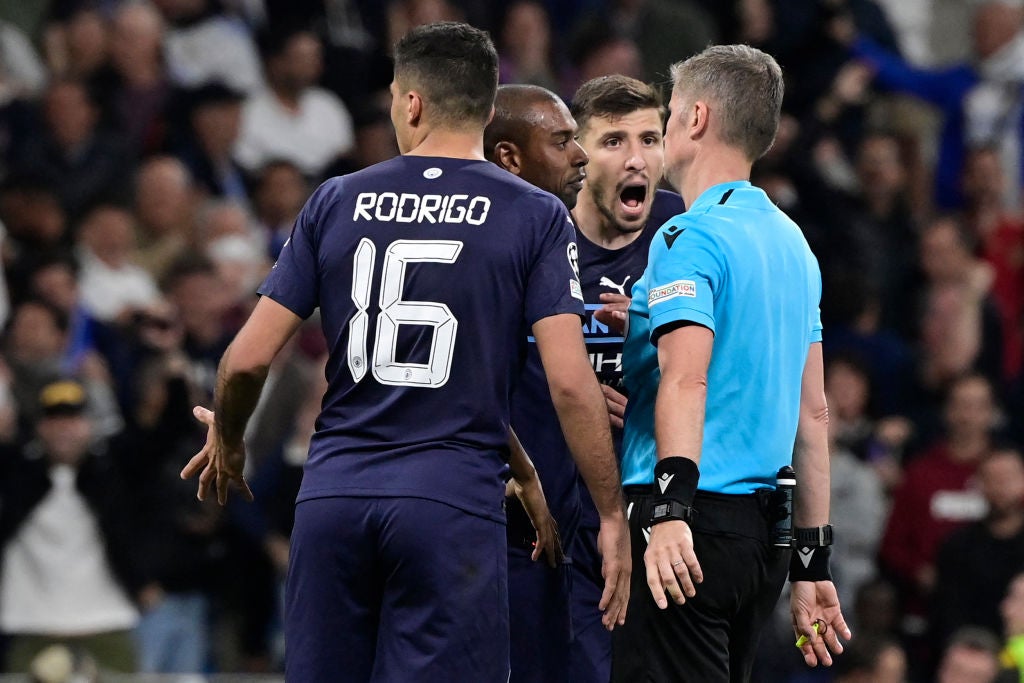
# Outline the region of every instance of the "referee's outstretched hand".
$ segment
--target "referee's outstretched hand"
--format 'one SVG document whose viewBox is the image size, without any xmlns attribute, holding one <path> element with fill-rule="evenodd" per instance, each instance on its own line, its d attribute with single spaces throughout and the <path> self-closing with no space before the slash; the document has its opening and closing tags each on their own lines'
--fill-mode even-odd
<svg viewBox="0 0 1024 683">
<path fill-rule="evenodd" d="M 181 479 L 188 479 L 200 472 L 197 493 L 197 498 L 201 501 L 205 500 L 211 486 L 215 487 L 217 498 L 220 505 L 226 505 L 229 485 L 232 481 L 237 485 L 242 495 L 249 501 L 253 501 L 253 495 L 243 476 L 245 457 L 244 444 L 239 451 L 231 451 L 224 446 L 218 437 L 214 411 L 196 405 L 193 409 L 193 416 L 208 427 L 206 442 L 202 449 L 187 463 L 180 473 Z"/>
<path fill-rule="evenodd" d="M 832 666 L 832 654 L 841 654 L 844 646 L 838 637 L 848 640 L 852 638 L 852 634 L 843 617 L 836 589 L 832 581 L 797 581 L 791 583 L 791 613 L 794 632 L 806 664 L 812 668 L 820 663 L 825 666 Z"/>
<path fill-rule="evenodd" d="M 702 570 L 694 551 L 692 533 L 688 524 L 680 519 L 661 523 L 651 527 L 650 537 L 644 557 L 648 585 L 655 602 L 661 610 L 668 607 L 667 593 L 677 605 L 681 605 L 696 595 L 696 584 L 702 583 L 703 577 Z"/>
</svg>

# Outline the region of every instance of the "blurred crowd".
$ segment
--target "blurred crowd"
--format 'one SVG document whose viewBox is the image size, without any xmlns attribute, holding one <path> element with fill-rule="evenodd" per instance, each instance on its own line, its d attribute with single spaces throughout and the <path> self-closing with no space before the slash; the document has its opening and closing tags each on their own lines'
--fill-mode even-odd
<svg viewBox="0 0 1024 683">
<path fill-rule="evenodd" d="M 1012 645 L 1024 628 L 1024 320 L 1024 4 L 1007 0 L 0 0 L 0 223 L 3 229 L 0 323 L 0 630 L 5 671 L 26 671 L 39 650 L 63 642 L 105 668 L 124 671 L 276 671 L 281 667 L 280 588 L 287 566 L 292 504 L 323 387 L 325 341 L 313 320 L 273 372 L 247 441 L 256 504 L 201 502 L 177 473 L 206 437 L 190 406 L 210 404 L 218 358 L 254 303 L 255 288 L 270 268 L 308 194 L 325 178 L 363 168 L 397 153 L 389 117 L 390 45 L 412 26 L 444 19 L 462 19 L 491 31 L 500 50 L 502 81 L 541 84 L 569 101 L 579 83 L 617 72 L 665 85 L 669 65 L 713 43 L 745 42 L 771 52 L 785 69 L 787 91 L 779 137 L 752 177 L 802 227 L 822 266 L 827 392 L 831 411 L 835 576 L 857 639 L 832 673 L 803 671 L 785 619 L 768 635 L 756 679 L 766 681 L 991 681 L 1016 667 Z M 957 666 L 974 677 L 950 678 Z"/>
</svg>

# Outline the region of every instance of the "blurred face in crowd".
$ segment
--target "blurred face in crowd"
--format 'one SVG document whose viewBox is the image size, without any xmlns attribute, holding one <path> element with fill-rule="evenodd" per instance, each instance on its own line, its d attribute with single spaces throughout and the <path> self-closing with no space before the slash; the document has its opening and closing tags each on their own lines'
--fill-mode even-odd
<svg viewBox="0 0 1024 683">
<path fill-rule="evenodd" d="M 951 390 L 945 409 L 946 422 L 951 436 L 976 436 L 985 434 L 994 426 L 996 415 L 993 393 L 990 385 L 985 379 L 975 376 L 958 381 Z"/>
<path fill-rule="evenodd" d="M 55 262 L 44 266 L 34 271 L 31 277 L 31 287 L 34 294 L 51 305 L 66 313 L 71 313 L 78 300 L 78 285 L 75 273 L 67 263 Z"/>
<path fill-rule="evenodd" d="M 907 665 L 905 653 L 899 645 L 894 643 L 882 650 L 879 654 L 878 659 L 871 678 L 872 683 L 903 683 L 906 679 L 906 671 Z"/>
<path fill-rule="evenodd" d="M 282 50 L 268 61 L 268 72 L 274 86 L 292 94 L 298 94 L 319 82 L 323 67 L 322 45 L 320 41 L 313 33 L 301 32 L 292 36 Z"/>
<path fill-rule="evenodd" d="M 71 150 L 88 141 L 92 136 L 99 118 L 99 111 L 89 99 L 84 86 L 81 84 L 69 81 L 61 81 L 52 85 L 46 94 L 44 106 L 46 121 L 55 141 L 64 149 Z"/>
<path fill-rule="evenodd" d="M 87 451 L 91 441 L 92 433 L 90 421 L 83 413 L 69 415 L 41 416 L 37 424 L 37 434 L 45 449 L 49 460 L 56 464 L 76 465 Z"/>
<path fill-rule="evenodd" d="M 102 65 L 108 54 L 108 47 L 109 38 L 106 24 L 99 12 L 93 9 L 83 9 L 76 12 L 66 24 L 66 38 L 68 53 L 68 66 L 71 73 L 83 75 L 90 74 Z"/>
<path fill-rule="evenodd" d="M 906 178 L 905 170 L 902 162 L 900 150 L 897 140 L 891 136 L 881 135 L 870 135 L 863 140 L 858 151 L 856 169 L 862 190 L 867 196 L 892 195 L 902 191 Z"/>
<path fill-rule="evenodd" d="M 574 208 L 586 174 L 584 167 L 588 162 L 588 155 L 576 140 L 576 125 L 566 106 L 561 101 L 546 100 L 533 103 L 525 117 L 529 122 L 528 132 L 519 150 L 518 175 L 528 182 L 555 195 L 570 209 Z"/>
<path fill-rule="evenodd" d="M 665 170 L 665 151 L 662 138 L 662 122 L 659 110 L 653 108 L 639 110 L 614 118 L 592 115 L 580 135 L 580 142 L 590 157 L 583 190 L 608 225 L 624 233 L 633 233 L 642 230 L 650 215 L 656 189 Z"/>
<path fill-rule="evenodd" d="M 960 280 L 971 260 L 971 256 L 964 243 L 957 224 L 952 218 L 941 218 L 929 226 L 921 236 L 919 245 L 921 266 L 929 280 L 933 282 L 947 282 Z"/>
<path fill-rule="evenodd" d="M 240 132 L 242 106 L 240 101 L 227 100 L 205 104 L 196 108 L 191 115 L 191 123 L 201 147 L 210 158 L 216 161 L 229 160 Z"/>
<path fill-rule="evenodd" d="M 982 492 L 989 505 L 991 513 L 996 516 L 1019 510 L 1024 502 L 1024 464 L 1019 453 L 1012 450 L 1000 450 L 992 453 L 979 465 L 978 472 Z"/>
<path fill-rule="evenodd" d="M 1024 635 L 1024 574 L 1019 574 L 1011 581 L 1006 595 L 1000 604 L 1000 612 L 1004 621 L 1005 636 L 1009 638 L 1016 635 Z"/>
<path fill-rule="evenodd" d="M 254 199 L 259 218 L 266 224 L 273 226 L 294 221 L 309 194 L 307 183 L 300 170 L 291 164 L 281 163 L 268 166 L 260 173 L 259 180 Z M 388 130 L 389 139 L 392 135 L 389 125 Z"/>
<path fill-rule="evenodd" d="M 111 268 L 120 268 L 128 264 L 131 254 L 135 247 L 135 232 L 133 216 L 127 211 L 116 207 L 107 206 L 95 209 L 87 216 L 80 229 L 80 239 L 84 246 L 98 259 Z"/>
<path fill-rule="evenodd" d="M 989 58 L 1009 43 L 1020 29 L 1021 25 L 1021 10 L 1009 2 L 990 2 L 978 3 L 974 16 L 972 28 L 972 36 L 975 55 L 982 60 Z"/>
<path fill-rule="evenodd" d="M 992 683 L 997 675 L 999 666 L 998 660 L 995 654 L 984 649 L 970 647 L 963 645 L 952 645 L 944 655 L 939 670 L 937 678 L 937 683 Z"/>
<path fill-rule="evenodd" d="M 139 64 L 151 65 L 158 62 L 161 56 L 163 33 L 163 25 L 159 13 L 147 4 L 128 4 L 118 10 L 113 18 L 110 43 L 110 55 L 113 66 L 121 73 L 130 72 Z"/>
<path fill-rule="evenodd" d="M 189 231 L 193 207 L 193 197 L 190 178 L 187 170 L 179 160 L 168 157 L 154 159 L 144 164 L 137 174 L 135 204 L 136 214 L 143 228 L 151 237 L 158 238 L 177 232 L 182 233 Z"/>
<path fill-rule="evenodd" d="M 180 277 L 173 285 L 168 293 L 170 300 L 180 313 L 182 323 L 187 334 L 198 343 L 204 345 L 211 345 L 220 341 L 224 333 L 224 318 L 231 304 L 230 293 L 215 271 L 194 273 Z"/>
<path fill-rule="evenodd" d="M 639 79 L 643 79 L 643 66 L 639 49 L 633 41 L 626 38 L 616 38 L 600 46 L 587 55 L 580 65 L 580 79 L 582 83 L 601 76 L 616 74 L 624 75 Z"/>
<path fill-rule="evenodd" d="M 53 312 L 46 307 L 34 302 L 26 302 L 17 307 L 13 312 L 8 331 L 8 351 L 11 357 L 25 363 L 48 361 L 59 355 L 64 347 L 64 335 Z"/>
<path fill-rule="evenodd" d="M 169 19 L 189 18 L 200 14 L 207 6 L 207 0 L 153 0 L 155 4 L 162 14 Z"/>
<path fill-rule="evenodd" d="M 58 199 L 52 191 L 40 189 L 16 189 L 4 193 L 0 199 L 0 214 L 5 225 L 10 234 L 28 243 L 44 247 L 61 243 L 66 227 L 66 217 Z"/>
<path fill-rule="evenodd" d="M 502 42 L 505 54 L 515 55 L 518 61 L 533 60 L 546 64 L 550 47 L 550 27 L 547 14 L 542 4 L 531 0 L 514 3 L 507 12 L 502 32 Z"/>
<path fill-rule="evenodd" d="M 1000 205 L 1006 184 L 1002 166 L 996 150 L 987 148 L 972 151 L 968 153 L 965 159 L 962 177 L 962 186 L 964 194 L 969 204 L 976 206 L 981 205 Z"/>
</svg>

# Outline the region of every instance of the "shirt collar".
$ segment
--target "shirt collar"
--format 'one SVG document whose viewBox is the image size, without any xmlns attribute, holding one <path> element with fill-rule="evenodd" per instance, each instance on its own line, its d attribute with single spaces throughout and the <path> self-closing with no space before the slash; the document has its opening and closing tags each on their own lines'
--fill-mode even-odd
<svg viewBox="0 0 1024 683">
<path fill-rule="evenodd" d="M 751 187 L 751 183 L 746 180 L 739 180 L 722 183 L 714 185 L 704 191 L 687 211 L 692 212 L 704 210 L 715 204 L 721 203 L 723 196 L 728 192 L 738 189 Z"/>
</svg>

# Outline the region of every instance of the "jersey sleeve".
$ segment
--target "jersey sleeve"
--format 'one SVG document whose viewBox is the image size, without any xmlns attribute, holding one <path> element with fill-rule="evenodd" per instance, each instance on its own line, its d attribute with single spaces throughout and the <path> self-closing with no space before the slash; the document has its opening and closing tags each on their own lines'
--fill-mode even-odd
<svg viewBox="0 0 1024 683">
<path fill-rule="evenodd" d="M 335 187 L 328 182 L 319 187 L 307 201 L 296 220 L 291 233 L 281 250 L 279 257 L 268 275 L 257 291 L 260 295 L 267 296 L 290 310 L 301 318 L 306 319 L 313 313 L 319 304 L 319 273 L 317 248 L 321 217 L 325 214 L 326 205 L 334 195 Z"/>
<path fill-rule="evenodd" d="M 525 311 L 526 322 L 531 326 L 539 320 L 553 315 L 569 313 L 584 316 L 584 306 L 582 288 L 579 279 L 578 250 L 571 221 L 563 206 L 553 197 L 537 201 L 539 193 L 530 195 L 521 202 L 529 201 L 535 208 L 529 220 L 537 222 L 540 235 L 526 282 Z"/>
<path fill-rule="evenodd" d="M 697 323 L 715 332 L 714 293 L 719 290 L 725 271 L 720 251 L 707 233 L 683 221 L 673 220 L 665 224 L 655 235 L 651 245 L 647 274 L 647 303 L 650 320 L 650 338 L 654 343 L 666 326 L 688 322 Z"/>
<path fill-rule="evenodd" d="M 822 293 L 822 279 L 819 265 L 816 259 L 808 248 L 808 259 L 810 263 L 811 285 L 808 289 L 811 293 L 812 300 L 810 302 L 811 317 L 809 323 L 810 343 L 822 342 L 823 337 L 822 332 L 823 328 L 821 318 L 820 304 Z"/>
</svg>

